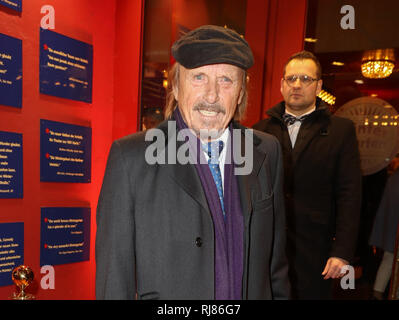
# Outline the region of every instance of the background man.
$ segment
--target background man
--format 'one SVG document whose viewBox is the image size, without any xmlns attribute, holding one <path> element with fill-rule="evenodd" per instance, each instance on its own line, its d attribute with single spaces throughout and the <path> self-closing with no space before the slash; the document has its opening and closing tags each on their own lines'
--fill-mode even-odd
<svg viewBox="0 0 399 320">
<path fill-rule="evenodd" d="M 271 118 L 262 120 L 253 127 L 276 136 L 282 145 L 284 161 L 285 176 L 284 183 L 288 230 L 287 243 L 287 254 L 290 264 L 290 277 L 294 298 L 303 299 L 326 299 L 331 297 L 331 279 L 341 277 L 341 268 L 352 260 L 356 243 L 361 200 L 361 176 L 359 154 L 354 125 L 351 121 L 331 115 L 326 105 L 316 98 L 322 87 L 320 63 L 312 53 L 303 51 L 290 57 L 285 66 L 281 83 L 281 92 L 284 100 L 266 112 Z"/>
<path fill-rule="evenodd" d="M 394 261 L 395 245 L 398 229 L 399 231 L 399 169 L 395 169 L 397 170 L 390 176 L 384 189 L 384 192 L 375 218 L 370 238 L 369 244 L 383 250 L 384 253 L 377 272 L 373 288 L 373 297 L 380 300 L 386 298 L 385 294 L 391 275 Z"/>
<path fill-rule="evenodd" d="M 169 152 L 174 152 L 185 143 L 175 137 L 187 127 L 195 139 L 189 139 L 190 151 L 200 151 L 197 155 L 211 163 L 199 164 L 183 163 L 149 164 L 145 158 L 146 150 L 153 141 L 146 141 L 144 133 L 133 134 L 114 142 L 110 152 L 97 210 L 96 263 L 96 294 L 98 299 L 281 299 L 289 296 L 288 267 L 285 254 L 285 218 L 282 188 L 282 158 L 279 143 L 274 137 L 257 131 L 250 140 L 244 136 L 245 128 L 234 122 L 232 118 L 242 115 L 246 106 L 246 70 L 253 65 L 253 56 L 247 42 L 233 30 L 215 26 L 203 26 L 186 34 L 173 45 L 172 54 L 177 61 L 170 75 L 171 88 L 165 113 L 167 120 L 160 124 L 156 132 L 164 133 L 166 143 L 162 150 L 169 160 Z M 245 144 L 252 144 L 253 154 L 246 154 L 246 161 L 253 161 L 249 175 L 236 175 L 231 149 L 245 150 Z M 214 144 L 220 159 L 199 148 L 208 143 Z M 204 131 L 216 139 L 200 141 L 199 137 Z M 240 130 L 240 142 L 230 133 L 234 130 Z M 169 146 L 176 142 L 176 150 Z"/>
</svg>

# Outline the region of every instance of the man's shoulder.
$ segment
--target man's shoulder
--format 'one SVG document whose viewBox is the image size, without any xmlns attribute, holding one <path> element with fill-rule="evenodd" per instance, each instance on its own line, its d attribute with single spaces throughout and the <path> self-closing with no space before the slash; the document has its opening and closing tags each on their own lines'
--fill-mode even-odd
<svg viewBox="0 0 399 320">
<path fill-rule="evenodd" d="M 257 128 L 254 126 L 251 128 L 236 123 L 234 127 L 237 129 L 237 128 L 241 130 L 253 130 L 254 138 L 254 143 L 257 144 L 265 142 L 266 143 L 271 143 L 269 142 L 275 143 L 273 142 L 278 140 L 272 135 L 268 133 L 267 133 L 257 126 Z"/>
<path fill-rule="evenodd" d="M 350 119 L 334 115 L 331 115 L 330 118 L 332 129 L 336 132 L 340 132 L 346 134 L 349 132 L 355 132 L 356 130 L 355 123 Z"/>
<path fill-rule="evenodd" d="M 263 119 L 259 121 L 255 124 L 254 124 L 252 128 L 259 131 L 265 132 L 270 121 L 270 118 L 267 118 Z"/>
<path fill-rule="evenodd" d="M 167 127 L 168 121 L 163 121 L 158 127 L 130 134 L 120 138 L 114 141 L 114 144 L 118 145 L 122 150 L 132 150 L 139 151 L 140 149 L 144 149 L 155 140 L 159 138 L 165 141 L 167 140 Z"/>
<path fill-rule="evenodd" d="M 354 122 L 350 119 L 335 115 L 330 115 L 331 121 L 333 121 L 338 124 L 348 126 L 354 126 Z"/>
<path fill-rule="evenodd" d="M 272 142 L 277 141 L 277 138 L 274 136 L 268 133 L 258 129 L 254 128 L 253 129 L 254 135 L 264 142 Z"/>
<path fill-rule="evenodd" d="M 266 113 L 267 117 L 259 121 L 254 125 L 252 127 L 257 130 L 265 132 L 268 132 L 268 129 L 270 125 L 274 125 L 274 126 L 279 123 L 280 120 L 281 122 L 281 116 L 284 112 L 285 109 L 285 105 L 283 101 L 282 101 L 277 104 L 271 108 L 268 109 Z"/>
<path fill-rule="evenodd" d="M 145 147 L 147 144 L 145 138 L 146 132 L 144 131 L 140 131 L 142 132 L 133 133 L 120 138 L 114 141 L 114 145 L 118 145 L 122 150 L 136 150 Z"/>
<path fill-rule="evenodd" d="M 259 143 L 257 144 L 257 148 L 265 152 L 275 151 L 279 146 L 280 144 L 277 138 L 274 136 L 268 133 L 259 130 L 253 129 L 254 135 L 256 137 L 259 139 Z"/>
</svg>

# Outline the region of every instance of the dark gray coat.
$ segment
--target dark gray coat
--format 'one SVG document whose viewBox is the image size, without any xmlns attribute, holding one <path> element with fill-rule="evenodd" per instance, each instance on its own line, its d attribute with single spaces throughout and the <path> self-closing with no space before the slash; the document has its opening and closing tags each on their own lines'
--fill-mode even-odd
<svg viewBox="0 0 399 320">
<path fill-rule="evenodd" d="M 97 210 L 96 261 L 96 298 L 102 299 L 214 299 L 214 228 L 207 201 L 194 165 L 189 164 L 149 165 L 145 160 L 145 151 L 150 142 L 144 140 L 144 133 L 137 133 L 121 139 L 113 143 L 109 156 Z M 287 299 L 289 294 L 288 267 L 285 254 L 285 219 L 282 188 L 282 162 L 280 146 L 275 138 L 258 131 L 254 136 L 254 160 L 252 173 L 246 176 L 238 176 L 238 181 L 245 224 L 243 294 L 243 299 Z M 159 127 L 168 138 L 167 143 L 176 139 L 174 131 L 168 135 L 168 122 L 164 121 Z"/>
<path fill-rule="evenodd" d="M 371 235 L 370 236 L 370 244 L 379 247 L 379 248 L 389 252 L 394 253 L 396 236 L 399 225 L 399 169 L 397 169 L 388 180 L 385 188 L 383 196 L 376 215 Z"/>
<path fill-rule="evenodd" d="M 297 292 L 293 296 L 312 299 L 328 297 L 328 283 L 323 280 L 321 274 L 329 257 L 338 257 L 352 262 L 356 246 L 361 202 L 361 179 L 360 160 L 355 129 L 352 121 L 331 115 L 326 107 L 318 101 L 316 110 L 302 123 L 294 148 L 292 148 L 287 128 L 281 118 L 286 108 L 283 101 L 268 111 L 270 118 L 263 120 L 256 124 L 254 128 L 274 135 L 282 145 L 285 174 L 284 184 L 288 231 L 288 257 L 291 262 L 291 283 Z"/>
</svg>

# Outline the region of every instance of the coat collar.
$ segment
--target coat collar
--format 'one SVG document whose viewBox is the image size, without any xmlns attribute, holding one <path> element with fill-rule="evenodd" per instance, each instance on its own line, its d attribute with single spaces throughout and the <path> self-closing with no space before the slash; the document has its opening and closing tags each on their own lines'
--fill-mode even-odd
<svg viewBox="0 0 399 320">
<path fill-rule="evenodd" d="M 309 117 L 309 119 L 313 119 L 320 116 L 327 116 L 327 117 L 331 116 L 331 114 L 329 110 L 327 105 L 319 98 L 317 96 L 316 101 L 316 109 Z M 282 116 L 285 112 L 285 103 L 283 100 L 270 109 L 266 111 L 266 114 L 273 118 L 278 120 L 281 122 L 283 122 Z"/>
<path fill-rule="evenodd" d="M 246 143 L 253 143 L 252 171 L 247 175 L 237 175 L 238 186 L 240 193 L 241 203 L 246 223 L 249 223 L 249 217 L 252 210 L 251 197 L 251 190 L 252 186 L 256 185 L 258 174 L 262 164 L 265 160 L 266 154 L 262 152 L 257 148 L 261 142 L 260 138 L 253 134 L 252 142 L 245 134 L 245 130 L 252 130 L 243 126 L 237 122 L 233 121 L 233 128 L 241 131 L 241 140 L 240 144 L 241 150 L 245 150 Z M 199 177 L 193 164 L 182 164 L 176 161 L 176 164 L 168 165 L 160 165 L 161 169 L 166 171 L 171 178 L 186 192 L 206 210 L 209 212 L 209 208 L 207 202 Z M 172 119 L 164 121 L 156 128 L 162 130 L 166 138 L 165 149 L 165 159 L 168 160 L 168 152 L 178 150 L 185 142 L 176 140 L 178 130 L 173 123 L 171 127 L 169 123 L 175 121 L 172 116 Z M 172 143 L 172 149 L 170 147 Z M 175 144 L 175 149 L 173 144 Z"/>
<path fill-rule="evenodd" d="M 184 143 L 183 141 L 177 141 L 177 136 L 178 130 L 176 126 L 176 121 L 173 119 L 163 121 L 157 128 L 161 130 L 164 134 L 165 140 L 164 158 L 167 164 L 163 165 L 160 165 L 160 169 L 166 171 L 169 176 L 187 193 L 205 209 L 209 212 L 209 209 L 204 191 L 202 187 L 200 179 L 193 164 L 181 164 L 176 158 L 176 152 Z M 170 152 L 174 152 L 175 154 L 170 157 L 176 159 L 174 164 L 169 164 L 168 161 Z"/>
<path fill-rule="evenodd" d="M 303 152 L 314 138 L 318 136 L 328 136 L 328 125 L 330 121 L 331 114 L 326 104 L 321 99 L 317 98 L 316 101 L 316 109 L 302 124 L 300 128 L 294 148 L 289 148 L 292 153 L 292 159 L 294 166 Z M 278 137 L 281 142 L 284 138 L 280 135 L 288 134 L 287 130 L 282 118 L 285 111 L 285 102 L 283 101 L 267 111 L 267 114 L 273 119 L 279 123 L 279 127 L 284 128 L 283 132 L 274 126 L 270 129 L 270 133 Z M 286 149 L 288 147 L 284 146 L 282 147 Z"/>
</svg>

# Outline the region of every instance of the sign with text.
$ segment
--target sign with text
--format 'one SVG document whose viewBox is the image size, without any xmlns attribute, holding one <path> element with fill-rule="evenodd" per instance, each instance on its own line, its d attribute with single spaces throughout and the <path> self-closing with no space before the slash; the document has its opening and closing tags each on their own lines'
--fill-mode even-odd
<svg viewBox="0 0 399 320">
<path fill-rule="evenodd" d="M 19 12 L 22 12 L 22 0 L 0 0 L 0 5 L 2 5 L 11 9 L 15 10 Z"/>
<path fill-rule="evenodd" d="M 13 283 L 11 275 L 13 269 L 18 266 L 24 264 L 24 224 L 20 222 L 15 223 L 0 223 L 0 286 L 12 285 Z"/>
<path fill-rule="evenodd" d="M 44 182 L 66 182 L 87 183 L 91 182 L 91 157 L 92 131 L 90 127 L 86 127 L 46 120 L 40 120 L 40 180 Z"/>
<path fill-rule="evenodd" d="M 20 40 L 0 33 L 0 105 L 3 105 L 20 108 L 22 107 L 22 41 Z"/>
<path fill-rule="evenodd" d="M 41 236 L 40 265 L 55 265 L 71 263 L 89 260 L 90 248 L 90 208 L 82 207 L 46 207 L 41 209 Z"/>
<path fill-rule="evenodd" d="M 92 80 L 93 46 L 83 42 L 73 39 L 50 30 L 40 29 L 40 93 L 46 94 L 63 98 L 92 103 Z"/>
<path fill-rule="evenodd" d="M 0 131 L 0 199 L 5 198 L 23 198 L 23 159 L 22 138 L 22 134 L 17 133 L 5 132 Z"/>
</svg>

